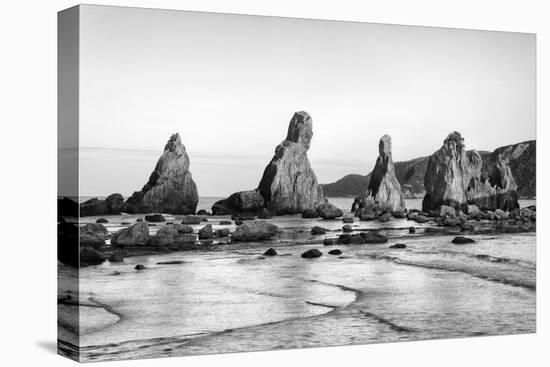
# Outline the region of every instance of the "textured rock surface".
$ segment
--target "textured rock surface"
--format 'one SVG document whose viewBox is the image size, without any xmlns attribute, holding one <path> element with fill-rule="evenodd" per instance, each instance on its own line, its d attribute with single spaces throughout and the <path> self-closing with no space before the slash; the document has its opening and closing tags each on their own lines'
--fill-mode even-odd
<svg viewBox="0 0 550 367">
<path fill-rule="evenodd" d="M 312 127 L 312 120 L 307 112 L 296 112 L 290 122 L 286 139 L 278 145 L 271 161 L 266 167 L 258 188 L 267 208 L 275 215 L 301 213 L 306 209 L 312 209 L 318 204 L 323 202 L 323 195 L 322 190 L 318 183 L 307 156 L 313 134 Z"/>
<path fill-rule="evenodd" d="M 116 245 L 146 245 L 150 238 L 149 233 L 149 228 L 147 222 L 139 222 L 129 227 L 122 229 L 118 231 L 112 235 L 111 244 Z"/>
<path fill-rule="evenodd" d="M 463 139 L 459 133 L 453 132 L 445 139 L 442 147 L 431 156 L 429 160 L 425 178 L 426 193 L 422 205 L 424 212 L 436 209 L 442 205 L 447 205 L 457 209 L 461 204 L 474 204 L 481 208 L 492 209 L 499 208 L 509 210 L 518 206 L 517 199 L 516 185 L 509 166 L 501 154 L 496 153 L 483 161 L 480 154 L 476 151 L 466 151 Z"/>
<path fill-rule="evenodd" d="M 343 214 L 342 210 L 337 207 L 334 205 L 327 202 L 321 204 L 316 207 L 316 209 L 320 217 L 324 219 L 334 219 L 338 217 L 341 217 Z"/>
<path fill-rule="evenodd" d="M 141 191 L 136 192 L 125 202 L 124 211 L 130 213 L 140 213 L 157 212 L 175 214 L 194 214 L 198 201 L 198 194 L 196 185 L 189 170 L 189 159 L 184 146 L 178 133 L 171 136 L 164 149 L 164 152 L 158 161 L 148 181 Z"/>
<path fill-rule="evenodd" d="M 276 225 L 269 223 L 265 221 L 258 220 L 256 221 L 248 221 L 238 226 L 235 231 L 230 238 L 234 241 L 250 241 L 263 240 L 268 239 L 275 235 L 278 231 L 278 227 Z"/>
<path fill-rule="evenodd" d="M 264 199 L 257 190 L 250 190 L 246 191 L 242 191 L 234 193 L 227 198 L 219 201 L 214 204 L 212 208 L 212 215 L 235 215 L 244 213 L 252 215 L 261 213 L 264 208 Z"/>
<path fill-rule="evenodd" d="M 87 216 L 110 215 L 117 215 L 121 214 L 123 207 L 123 195 L 116 193 L 108 196 L 104 199 L 93 198 L 86 201 L 80 204 L 80 216 Z"/>
<path fill-rule="evenodd" d="M 368 189 L 369 193 L 380 206 L 390 211 L 400 211 L 405 209 L 405 202 L 400 185 L 396 177 L 395 172 L 391 149 L 391 139 L 389 135 L 384 135 L 379 142 L 379 154 L 373 171 L 370 180 Z"/>
</svg>

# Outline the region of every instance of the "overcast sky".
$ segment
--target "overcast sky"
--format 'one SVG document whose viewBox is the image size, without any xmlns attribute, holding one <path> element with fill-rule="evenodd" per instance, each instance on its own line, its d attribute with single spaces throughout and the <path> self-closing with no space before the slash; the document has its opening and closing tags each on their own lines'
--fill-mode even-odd
<svg viewBox="0 0 550 367">
<path fill-rule="evenodd" d="M 191 170 L 201 196 L 225 196 L 236 191 L 255 188 L 277 145 L 284 139 L 290 119 L 295 111 L 304 110 L 312 115 L 314 132 L 309 158 L 320 183 L 330 183 L 349 173 L 366 174 L 371 171 L 378 153 L 378 139 L 385 134 L 392 136 L 394 161 L 407 160 L 432 153 L 440 147 L 445 136 L 454 129 L 462 132 L 468 149 L 491 150 L 501 146 L 535 138 L 535 35 L 526 34 L 263 17 L 94 6 L 83 6 L 81 10 L 80 51 L 80 195 L 104 195 L 117 192 L 127 195 L 144 186 L 170 134 L 179 132 L 190 156 Z"/>
</svg>

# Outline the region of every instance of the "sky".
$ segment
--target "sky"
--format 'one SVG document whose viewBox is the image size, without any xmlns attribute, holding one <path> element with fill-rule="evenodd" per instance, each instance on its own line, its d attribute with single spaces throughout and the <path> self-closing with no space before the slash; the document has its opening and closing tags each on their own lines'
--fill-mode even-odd
<svg viewBox="0 0 550 367">
<path fill-rule="evenodd" d="M 179 131 L 190 158 L 190 169 L 201 196 L 226 196 L 237 191 L 256 188 L 276 146 L 285 138 L 289 121 L 295 111 L 306 110 L 313 118 L 313 140 L 308 156 L 320 183 L 330 183 L 350 173 L 367 174 L 372 170 L 378 154 L 378 141 L 384 133 L 392 136 L 393 160 L 398 161 L 429 155 L 438 149 L 449 132 L 456 130 L 462 133 L 467 149 L 492 150 L 500 146 L 536 138 L 535 35 L 529 34 L 251 16 L 86 5 L 80 8 L 80 193 L 84 196 L 101 196 L 116 192 L 128 195 L 145 184 L 170 135 Z"/>
</svg>

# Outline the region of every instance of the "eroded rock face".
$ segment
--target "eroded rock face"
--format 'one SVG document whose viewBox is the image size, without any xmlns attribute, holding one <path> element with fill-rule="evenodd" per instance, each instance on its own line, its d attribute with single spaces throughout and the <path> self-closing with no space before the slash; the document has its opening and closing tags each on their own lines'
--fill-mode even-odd
<svg viewBox="0 0 550 367">
<path fill-rule="evenodd" d="M 259 220 L 246 222 L 238 226 L 233 234 L 232 233 L 231 240 L 234 241 L 252 241 L 265 240 L 270 238 L 274 236 L 278 231 L 278 227 L 275 225 L 265 221 Z"/>
<path fill-rule="evenodd" d="M 318 183 L 307 156 L 313 134 L 312 127 L 312 120 L 307 112 L 296 112 L 290 122 L 286 139 L 278 145 L 271 161 L 266 167 L 258 189 L 264 200 L 265 206 L 275 215 L 301 213 L 307 209 L 314 209 L 316 205 L 324 202 L 322 190 Z"/>
<path fill-rule="evenodd" d="M 457 132 L 452 132 L 444 141 L 443 146 L 430 157 L 425 177 L 426 194 L 422 205 L 424 212 L 436 209 L 443 205 L 447 205 L 456 209 L 463 204 L 472 204 L 481 208 L 493 210 L 498 208 L 508 210 L 518 207 L 517 196 L 517 187 L 508 164 L 502 156 L 496 152 L 484 161 L 476 150 L 466 151 L 463 137 Z"/>
<path fill-rule="evenodd" d="M 189 170 L 189 158 L 180 137 L 177 133 L 172 135 L 165 146 L 163 155 L 159 159 L 154 170 L 151 174 L 149 179 L 141 191 L 136 192 L 125 202 L 124 211 L 130 213 L 138 213 L 157 212 L 175 214 L 194 214 L 198 201 L 198 194 L 196 185 Z"/>
<path fill-rule="evenodd" d="M 371 175 L 367 192 L 362 197 L 356 198 L 352 210 L 359 216 L 369 216 L 368 211 L 377 212 L 401 212 L 405 210 L 405 199 L 400 185 L 396 177 L 394 165 L 392 158 L 391 145 L 391 137 L 388 135 L 383 135 L 379 142 L 379 155 Z M 360 214 L 357 210 L 363 209 Z M 374 204 L 377 207 L 371 209 Z"/>
<path fill-rule="evenodd" d="M 212 215 L 235 215 L 244 213 L 253 215 L 260 214 L 264 208 L 264 199 L 257 190 L 248 190 L 234 193 L 227 198 L 219 201 L 214 204 L 212 208 Z"/>
<path fill-rule="evenodd" d="M 116 245 L 146 245 L 150 239 L 149 232 L 149 228 L 147 222 L 139 222 L 129 227 L 122 229 L 113 234 L 111 240 L 111 244 Z"/>
</svg>

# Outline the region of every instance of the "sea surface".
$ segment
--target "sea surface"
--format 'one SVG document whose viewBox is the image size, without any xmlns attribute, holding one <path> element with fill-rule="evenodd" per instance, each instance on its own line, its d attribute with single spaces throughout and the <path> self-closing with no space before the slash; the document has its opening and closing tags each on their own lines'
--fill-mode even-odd
<svg viewBox="0 0 550 367">
<path fill-rule="evenodd" d="M 129 257 L 122 263 L 106 263 L 81 269 L 79 278 L 80 316 L 80 356 L 83 361 L 90 361 L 326 346 L 535 332 L 536 310 L 536 233 L 472 235 L 476 243 L 467 245 L 452 245 L 450 235 L 424 233 L 422 229 L 430 226 L 396 218 L 387 223 L 355 221 L 353 230 L 378 229 L 390 238 L 387 244 L 322 246 L 324 237 L 336 237 L 343 224 L 340 220 L 303 219 L 297 215 L 270 219 L 283 230 L 276 238 L 267 242 L 222 245 L 213 250 L 199 250 L 160 255 Z M 60 264 L 59 288 L 64 293 L 74 284 L 74 273 Z M 123 227 L 121 222 L 135 222 L 136 215 L 109 216 L 108 229 L 113 232 Z M 330 198 L 331 202 L 349 213 L 353 198 Z M 323 256 L 316 259 L 301 259 L 300 254 L 313 247 L 322 250 Z M 309 231 L 316 224 L 331 230 L 326 235 L 312 236 Z M 201 198 L 198 209 L 209 209 L 218 198 Z M 70 340 L 71 328 L 61 325 L 59 338 Z M 275 248 L 280 256 L 266 257 L 261 255 L 270 247 Z M 216 224 L 224 217 L 208 217 L 214 229 L 227 227 Z M 408 208 L 419 208 L 421 200 L 407 200 Z M 337 248 L 344 253 L 339 256 L 328 255 L 328 251 Z M 390 249 L 394 243 L 405 243 L 406 249 Z M 146 265 L 145 271 L 133 270 L 136 264 Z M 409 235 L 408 228 L 413 224 L 418 232 Z M 534 201 L 521 201 L 522 206 L 535 205 Z M 179 216 L 168 216 L 167 220 L 176 222 Z M 97 217 L 88 217 L 84 221 L 94 222 Z M 158 225 L 150 228 L 154 234 Z"/>
</svg>

